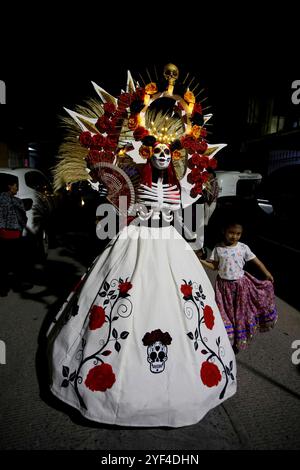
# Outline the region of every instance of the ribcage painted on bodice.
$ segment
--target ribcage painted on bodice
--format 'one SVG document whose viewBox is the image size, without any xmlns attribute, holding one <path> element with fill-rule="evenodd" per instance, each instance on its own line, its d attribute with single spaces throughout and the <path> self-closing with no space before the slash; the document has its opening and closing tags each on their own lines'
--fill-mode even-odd
<svg viewBox="0 0 300 470">
<path fill-rule="evenodd" d="M 141 184 L 138 189 L 138 201 L 141 205 L 145 206 L 151 209 L 140 211 L 140 214 L 142 217 L 147 219 L 151 217 L 154 218 L 158 218 L 160 212 L 161 212 L 165 220 L 171 220 L 173 217 L 170 211 L 178 210 L 181 204 L 180 193 L 179 189 L 176 185 L 172 186 L 168 184 L 164 184 L 160 178 L 157 183 L 153 182 L 151 187 Z"/>
</svg>

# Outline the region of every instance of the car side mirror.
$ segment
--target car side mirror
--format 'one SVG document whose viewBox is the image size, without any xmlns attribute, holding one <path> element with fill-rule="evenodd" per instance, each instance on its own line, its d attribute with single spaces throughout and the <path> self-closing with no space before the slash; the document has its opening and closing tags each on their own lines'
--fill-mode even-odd
<svg viewBox="0 0 300 470">
<path fill-rule="evenodd" d="M 33 204 L 33 200 L 29 198 L 24 198 L 26 199 L 22 199 L 25 209 L 25 211 L 28 211 L 32 209 Z"/>
</svg>

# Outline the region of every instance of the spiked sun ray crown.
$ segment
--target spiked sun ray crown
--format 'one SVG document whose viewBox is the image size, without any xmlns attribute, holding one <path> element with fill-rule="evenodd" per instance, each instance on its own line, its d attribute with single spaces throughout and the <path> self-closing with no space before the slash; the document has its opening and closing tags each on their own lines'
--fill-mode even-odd
<svg viewBox="0 0 300 470">
<path fill-rule="evenodd" d="M 188 87 L 192 84 L 184 81 L 185 91 L 183 96 L 174 93 L 179 72 L 175 65 L 169 64 L 164 68 L 165 90 L 159 90 L 156 82 L 151 81 L 141 88 L 128 71 L 126 90 L 116 98 L 92 81 L 92 84 L 98 97 L 90 99 L 82 106 L 78 106 L 73 110 L 65 109 L 70 116 L 62 119 L 67 132 L 65 138 L 59 149 L 59 160 L 54 169 L 54 184 L 55 190 L 78 181 L 87 180 L 102 180 L 109 185 L 109 181 L 113 182 L 116 177 L 114 170 L 123 178 L 121 186 L 124 189 L 131 182 L 135 191 L 139 183 L 139 168 L 152 156 L 154 147 L 160 143 L 168 144 L 172 153 L 172 163 L 178 179 L 184 178 L 190 186 L 190 193 L 193 198 L 201 193 L 203 185 L 207 180 L 207 168 L 215 168 L 217 163 L 214 156 L 225 144 L 209 145 L 206 140 L 207 134 L 206 126 L 212 114 L 204 115 L 201 102 L 197 102 L 194 93 Z M 114 192 L 122 195 L 122 189 Z"/>
</svg>

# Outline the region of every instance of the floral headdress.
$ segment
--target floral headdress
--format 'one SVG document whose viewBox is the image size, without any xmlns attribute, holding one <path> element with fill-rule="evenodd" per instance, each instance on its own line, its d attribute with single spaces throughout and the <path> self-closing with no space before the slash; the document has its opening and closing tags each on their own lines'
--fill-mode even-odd
<svg viewBox="0 0 300 470">
<path fill-rule="evenodd" d="M 133 81 L 129 71 L 126 90 L 115 98 L 92 81 L 94 87 L 101 101 L 89 100 L 86 107 L 77 107 L 75 111 L 66 109 L 71 118 L 65 118 L 63 123 L 67 126 L 68 134 L 60 149 L 59 161 L 54 170 L 54 185 L 56 190 L 66 184 L 85 179 L 90 179 L 99 173 L 99 168 L 106 168 L 110 165 L 125 169 L 125 173 L 132 179 L 128 167 L 144 162 L 152 156 L 154 146 L 162 143 L 169 146 L 175 170 L 178 178 L 187 177 L 191 198 L 201 194 L 203 186 L 208 178 L 207 168 L 216 169 L 217 162 L 214 156 L 225 144 L 208 145 L 206 125 L 212 114 L 204 115 L 201 103 L 197 101 L 193 92 L 187 86 L 182 96 L 174 93 L 179 73 L 177 67 L 169 63 L 164 69 L 165 87 L 161 91 L 155 82 L 151 81 L 143 87 Z M 160 105 L 168 99 L 172 104 L 166 112 Z"/>
</svg>

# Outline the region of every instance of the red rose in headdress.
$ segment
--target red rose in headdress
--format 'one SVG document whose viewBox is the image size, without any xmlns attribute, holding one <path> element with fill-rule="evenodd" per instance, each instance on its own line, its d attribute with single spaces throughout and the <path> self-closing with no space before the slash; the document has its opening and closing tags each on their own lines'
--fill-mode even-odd
<svg viewBox="0 0 300 470">
<path fill-rule="evenodd" d="M 202 107 L 200 103 L 195 103 L 193 110 L 192 117 L 197 113 L 202 114 Z"/>
<path fill-rule="evenodd" d="M 111 127 L 111 123 L 108 116 L 106 115 L 102 115 L 104 116 L 99 117 L 95 125 L 96 127 L 101 133 L 108 132 Z"/>
<path fill-rule="evenodd" d="M 92 143 L 92 136 L 90 132 L 86 131 L 80 134 L 79 139 L 80 143 L 85 147 L 90 147 Z"/>
<path fill-rule="evenodd" d="M 208 167 L 212 169 L 215 169 L 217 167 L 217 163 L 216 159 L 212 158 L 208 160 L 210 161 L 209 162 Z"/>
<path fill-rule="evenodd" d="M 133 134 L 134 137 L 136 141 L 140 141 L 141 140 L 149 134 L 148 130 L 141 126 L 138 126 L 135 130 Z"/>
<path fill-rule="evenodd" d="M 132 97 L 130 93 L 123 93 L 119 96 L 118 101 L 118 108 L 119 110 L 123 110 L 130 106 L 132 99 Z"/>
<path fill-rule="evenodd" d="M 95 134 L 92 139 L 91 149 L 96 149 L 100 150 L 104 145 L 105 141 L 106 140 L 104 136 L 100 134 Z"/>
<path fill-rule="evenodd" d="M 200 141 L 196 142 L 196 146 L 195 150 L 196 150 L 200 153 L 204 153 L 207 149 L 208 148 L 208 144 L 203 140 L 204 141 L 198 142 Z"/>
<path fill-rule="evenodd" d="M 138 126 L 138 116 L 136 113 L 135 115 L 131 115 L 128 120 L 128 127 L 129 129 L 134 131 Z"/>
<path fill-rule="evenodd" d="M 103 105 L 103 106 L 105 113 L 105 114 L 110 115 L 112 115 L 116 110 L 116 109 L 115 105 L 111 102 L 108 102 Z"/>
</svg>

